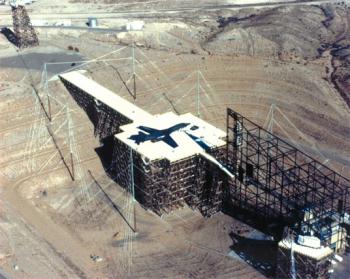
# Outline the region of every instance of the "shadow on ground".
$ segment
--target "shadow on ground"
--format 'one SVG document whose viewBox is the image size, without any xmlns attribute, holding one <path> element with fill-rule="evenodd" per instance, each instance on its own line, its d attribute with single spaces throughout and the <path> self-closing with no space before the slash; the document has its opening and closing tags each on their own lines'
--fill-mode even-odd
<svg viewBox="0 0 350 279">
<path fill-rule="evenodd" d="M 270 240 L 259 239 L 244 237 L 234 233 L 231 233 L 230 236 L 233 240 L 233 244 L 230 248 L 242 259 L 247 263 L 252 266 L 264 275 L 269 278 L 273 278 L 275 273 L 276 260 L 277 256 L 277 242 Z"/>
<path fill-rule="evenodd" d="M 25 69 L 35 71 L 39 71 L 43 70 L 44 64 L 48 63 L 46 68 L 48 73 L 48 79 L 55 75 L 73 69 L 77 66 L 83 64 L 84 57 L 78 53 L 73 51 L 68 51 L 57 49 L 51 52 L 47 52 L 43 47 L 39 52 L 37 48 L 33 48 L 21 53 L 21 58 L 20 60 L 17 54 L 13 56 L 5 57 L 0 57 L 0 67 L 16 69 Z M 14 34 L 10 29 L 3 30 L 2 28 L 1 33 L 4 34 L 15 46 L 17 43 L 17 39 Z"/>
<path fill-rule="evenodd" d="M 14 32 L 10 29 L 6 27 L 3 27 L 0 32 L 1 33 L 7 38 L 7 40 L 15 46 L 18 47 L 18 41 L 17 37 Z"/>
</svg>

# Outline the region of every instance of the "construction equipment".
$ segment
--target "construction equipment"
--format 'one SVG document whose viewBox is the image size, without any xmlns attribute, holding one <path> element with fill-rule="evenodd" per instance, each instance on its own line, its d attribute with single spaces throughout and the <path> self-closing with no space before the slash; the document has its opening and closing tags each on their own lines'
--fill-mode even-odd
<svg viewBox="0 0 350 279">
<path fill-rule="evenodd" d="M 19 48 L 24 48 L 31 47 L 39 45 L 39 41 L 36 33 L 32 25 L 29 17 L 25 8 L 25 5 L 33 2 L 34 1 L 22 0 L 9 0 L 9 4 L 12 8 L 12 12 L 14 32 L 16 36 L 16 43 Z"/>
</svg>

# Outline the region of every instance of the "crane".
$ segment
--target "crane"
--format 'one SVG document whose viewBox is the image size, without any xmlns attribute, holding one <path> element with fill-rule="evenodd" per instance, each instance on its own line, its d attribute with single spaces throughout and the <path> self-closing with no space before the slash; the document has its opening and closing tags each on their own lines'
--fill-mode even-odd
<svg viewBox="0 0 350 279">
<path fill-rule="evenodd" d="M 9 0 L 8 3 L 12 8 L 12 12 L 14 32 L 16 37 L 17 45 L 20 49 L 21 48 L 31 47 L 39 45 L 39 41 L 36 33 L 32 25 L 29 17 L 25 8 L 25 5 L 34 2 L 30 0 Z"/>
</svg>

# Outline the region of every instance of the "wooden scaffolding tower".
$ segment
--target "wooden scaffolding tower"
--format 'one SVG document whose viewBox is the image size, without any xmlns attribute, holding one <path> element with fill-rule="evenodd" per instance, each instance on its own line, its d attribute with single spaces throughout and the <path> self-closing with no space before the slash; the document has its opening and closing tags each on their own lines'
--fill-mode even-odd
<svg viewBox="0 0 350 279">
<path fill-rule="evenodd" d="M 16 36 L 17 42 L 17 46 L 20 48 L 24 48 L 31 47 L 39 45 L 39 41 L 36 33 L 31 23 L 30 19 L 24 6 L 18 5 L 20 6 L 14 7 L 16 6 L 12 6 L 12 12 L 14 32 Z"/>
</svg>

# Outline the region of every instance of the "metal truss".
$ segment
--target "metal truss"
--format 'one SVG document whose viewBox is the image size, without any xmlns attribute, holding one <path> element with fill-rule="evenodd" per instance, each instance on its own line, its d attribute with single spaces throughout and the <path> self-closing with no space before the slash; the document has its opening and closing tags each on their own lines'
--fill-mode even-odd
<svg viewBox="0 0 350 279">
<path fill-rule="evenodd" d="M 273 220 L 282 225 L 288 225 L 298 232 L 306 233 L 317 232 L 319 238 L 326 243 L 330 240 L 335 228 L 344 222 L 345 213 L 349 212 L 349 197 L 350 181 L 304 153 L 231 109 L 227 109 L 227 164 L 229 169 L 236 174 L 235 179 L 228 181 L 228 187 L 226 193 L 230 206 L 250 213 L 261 220 L 269 222 Z M 338 236 L 340 241 L 343 236 Z"/>
</svg>

